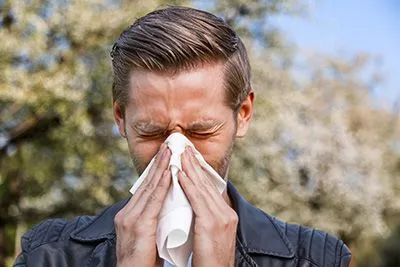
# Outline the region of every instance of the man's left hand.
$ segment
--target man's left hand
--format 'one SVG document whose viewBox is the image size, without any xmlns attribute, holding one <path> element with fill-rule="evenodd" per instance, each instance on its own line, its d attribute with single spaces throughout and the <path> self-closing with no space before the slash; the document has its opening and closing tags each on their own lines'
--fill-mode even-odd
<svg viewBox="0 0 400 267">
<path fill-rule="evenodd" d="M 182 164 L 183 172 L 179 171 L 178 179 L 191 205 L 195 215 L 194 222 L 194 233 L 193 250 L 192 265 L 196 267 L 205 266 L 222 266 L 226 267 L 234 266 L 235 255 L 236 235 L 238 221 L 238 217 L 235 211 L 226 202 L 209 176 L 203 170 L 194 154 L 193 150 L 188 146 L 182 156 Z"/>
</svg>

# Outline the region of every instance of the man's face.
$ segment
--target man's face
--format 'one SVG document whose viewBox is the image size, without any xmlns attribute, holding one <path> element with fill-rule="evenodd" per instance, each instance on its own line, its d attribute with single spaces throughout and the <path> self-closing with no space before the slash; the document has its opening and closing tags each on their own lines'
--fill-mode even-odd
<svg viewBox="0 0 400 267">
<path fill-rule="evenodd" d="M 125 116 L 123 117 L 119 105 L 114 102 L 114 115 L 121 134 L 127 138 L 130 154 L 140 175 L 157 152 L 160 146 L 171 133 L 176 132 L 182 133 L 190 140 L 205 159 L 222 177 L 226 176 L 233 143 L 235 136 L 243 136 L 247 130 L 251 115 L 253 100 L 253 94 L 247 101 L 251 106 L 247 121 L 243 122 L 243 112 L 239 111 L 238 117 L 234 117 L 234 111 L 225 103 L 225 91 L 223 69 L 223 64 L 219 63 L 202 66 L 191 71 L 179 72 L 175 74 L 144 71 L 135 71 L 130 75 L 129 102 L 125 108 Z"/>
</svg>

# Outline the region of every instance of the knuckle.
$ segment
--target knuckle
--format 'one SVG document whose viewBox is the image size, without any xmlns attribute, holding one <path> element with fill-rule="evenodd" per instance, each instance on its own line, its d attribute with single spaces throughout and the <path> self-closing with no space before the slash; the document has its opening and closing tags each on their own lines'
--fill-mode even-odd
<svg viewBox="0 0 400 267">
<path fill-rule="evenodd" d="M 153 177 L 146 186 L 146 187 L 144 188 L 148 190 L 145 192 L 153 191 L 156 187 L 157 185 L 155 180 L 153 178 L 155 177 Z"/>
<path fill-rule="evenodd" d="M 163 168 L 163 167 L 160 163 L 156 168 L 156 170 L 155 175 L 159 175 L 160 176 L 161 175 L 165 168 Z"/>
<path fill-rule="evenodd" d="M 151 194 L 150 196 L 149 194 L 148 203 L 149 204 L 153 203 L 157 201 L 157 196 L 155 194 Z"/>
<path fill-rule="evenodd" d="M 148 196 L 152 194 L 152 191 L 151 186 L 147 185 L 143 188 L 143 189 L 142 193 L 141 198 L 143 198 L 147 199 L 147 195 Z"/>
<path fill-rule="evenodd" d="M 230 217 L 230 221 L 233 223 L 237 224 L 239 222 L 239 218 L 236 212 L 232 211 Z"/>
<path fill-rule="evenodd" d="M 149 193 L 154 190 L 155 186 L 154 182 L 152 180 L 150 183 L 149 181 L 149 185 L 148 183 L 145 189 L 145 192 L 148 193 Z"/>
<path fill-rule="evenodd" d="M 157 186 L 159 187 L 157 188 L 162 188 L 168 185 L 170 181 L 169 179 L 163 179 L 166 177 L 162 177 L 160 181 Z"/>
<path fill-rule="evenodd" d="M 220 221 L 221 223 L 222 228 L 225 228 L 229 226 L 231 222 L 229 217 L 225 217 Z"/>
<path fill-rule="evenodd" d="M 230 226 L 235 226 L 237 225 L 239 220 L 238 216 L 235 211 L 230 211 L 225 217 L 224 215 L 220 221 L 220 225 L 222 229 L 226 229 L 232 227 Z"/>
<path fill-rule="evenodd" d="M 123 213 L 120 210 L 114 218 L 114 223 L 115 225 L 117 230 L 123 231 L 127 231 L 132 228 L 136 226 L 135 225 L 137 221 L 137 216 L 135 211 L 130 212 L 128 215 Z"/>
<path fill-rule="evenodd" d="M 121 210 L 115 215 L 114 220 L 114 224 L 116 225 L 120 225 L 121 222 L 123 218 L 123 210 Z"/>
<path fill-rule="evenodd" d="M 142 194 L 144 195 L 148 193 L 149 193 L 150 189 L 149 191 L 149 185 L 146 185 L 143 189 L 143 193 Z"/>
<path fill-rule="evenodd" d="M 160 190 L 167 186 L 168 182 L 168 181 L 165 180 L 167 179 L 163 179 L 158 183 L 157 188 L 157 190 Z"/>
<path fill-rule="evenodd" d="M 125 217 L 120 223 L 119 226 L 122 230 L 126 230 L 130 228 L 131 224 Z"/>
</svg>

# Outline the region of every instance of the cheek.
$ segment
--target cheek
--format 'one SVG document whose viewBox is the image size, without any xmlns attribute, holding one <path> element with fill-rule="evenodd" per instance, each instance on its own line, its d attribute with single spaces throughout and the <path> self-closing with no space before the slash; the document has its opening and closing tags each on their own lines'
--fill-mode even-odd
<svg viewBox="0 0 400 267">
<path fill-rule="evenodd" d="M 225 128 L 216 136 L 209 139 L 201 140 L 191 140 L 195 146 L 197 150 L 201 153 L 205 160 L 210 164 L 215 165 L 219 164 L 221 160 L 225 157 L 226 153 L 229 149 L 232 144 L 235 132 L 235 125 L 233 119 L 231 123 L 230 120 L 225 126 Z"/>
<path fill-rule="evenodd" d="M 228 135 L 224 136 L 220 136 L 217 138 L 212 139 L 208 140 L 191 140 L 193 144 L 194 144 L 196 148 L 202 155 L 206 161 L 214 167 L 218 166 L 223 158 L 224 158 L 227 151 L 231 145 L 232 143 L 232 137 L 231 135 Z"/>
<path fill-rule="evenodd" d="M 158 140 L 142 142 L 144 141 L 131 140 L 133 141 L 130 145 L 131 151 L 132 156 L 139 160 L 141 164 L 147 166 L 150 162 L 153 157 L 157 154 L 162 143 L 162 141 L 156 141 Z"/>
</svg>

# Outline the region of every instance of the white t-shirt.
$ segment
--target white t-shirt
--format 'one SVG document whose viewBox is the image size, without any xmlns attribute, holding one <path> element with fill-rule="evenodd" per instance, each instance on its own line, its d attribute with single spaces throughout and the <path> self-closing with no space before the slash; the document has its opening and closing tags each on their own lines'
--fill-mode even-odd
<svg viewBox="0 0 400 267">
<path fill-rule="evenodd" d="M 171 264 L 167 261 L 164 261 L 164 263 L 163 267 L 174 267 L 176 266 Z M 192 254 L 191 254 L 188 261 L 187 267 L 191 267 L 192 265 Z"/>
</svg>

